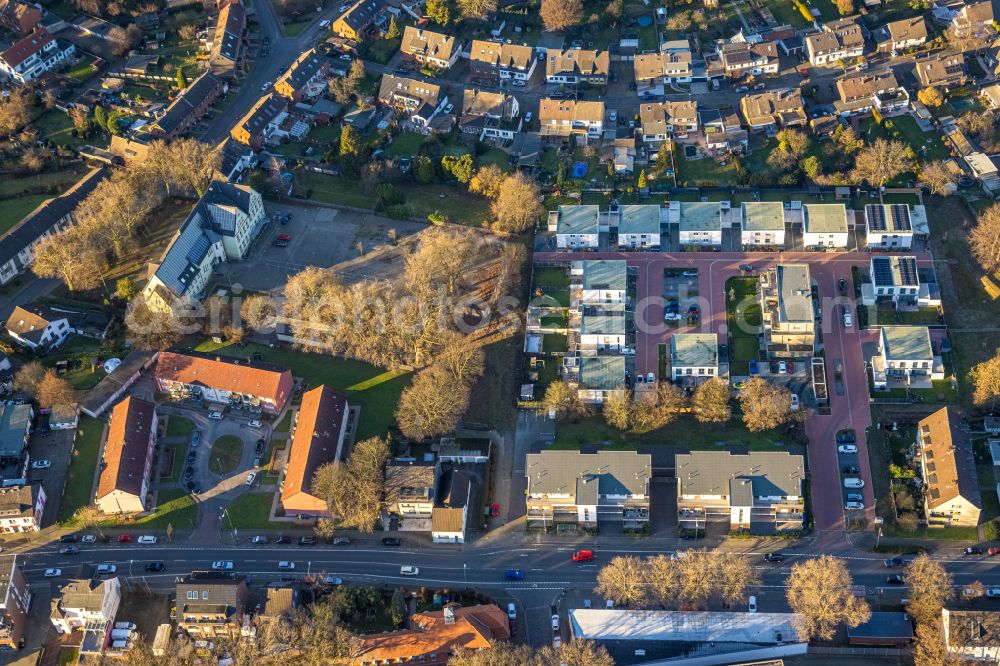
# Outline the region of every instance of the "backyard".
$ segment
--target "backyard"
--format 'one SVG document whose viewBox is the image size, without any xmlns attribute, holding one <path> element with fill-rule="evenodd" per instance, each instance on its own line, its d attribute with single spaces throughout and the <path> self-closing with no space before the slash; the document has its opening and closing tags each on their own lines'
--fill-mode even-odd
<svg viewBox="0 0 1000 666">
<path fill-rule="evenodd" d="M 760 306 L 756 298 L 756 279 L 751 277 L 744 278 L 731 278 L 726 282 L 727 300 L 727 320 L 730 342 L 730 375 L 741 376 L 749 374 L 749 361 L 759 359 L 759 350 L 758 331 L 762 321 Z"/>
<path fill-rule="evenodd" d="M 77 430 L 71 459 L 59 508 L 59 522 L 67 522 L 71 520 L 78 509 L 90 504 L 92 490 L 104 426 L 102 421 L 81 415 Z"/>
</svg>

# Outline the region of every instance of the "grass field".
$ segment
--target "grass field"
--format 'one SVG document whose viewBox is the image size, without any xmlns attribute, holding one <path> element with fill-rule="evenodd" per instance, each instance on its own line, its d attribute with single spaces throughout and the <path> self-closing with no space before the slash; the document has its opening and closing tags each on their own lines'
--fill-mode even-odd
<svg viewBox="0 0 1000 666">
<path fill-rule="evenodd" d="M 357 439 L 384 435 L 395 422 L 394 412 L 401 392 L 410 382 L 409 372 L 384 370 L 359 361 L 336 358 L 321 354 L 300 352 L 289 348 L 278 348 L 272 349 L 251 343 L 243 347 L 229 346 L 225 347 L 211 346 L 210 340 L 208 350 L 248 359 L 253 353 L 261 353 L 264 361 L 291 369 L 294 376 L 304 378 L 309 388 L 324 384 L 345 391 L 351 404 L 361 406 L 361 413 Z"/>
<path fill-rule="evenodd" d="M 565 334 L 558 334 L 548 333 L 544 335 L 543 339 L 542 352 L 547 353 L 566 352 L 568 348 L 567 337 Z"/>
<path fill-rule="evenodd" d="M 757 360 L 759 347 L 757 333 L 762 321 L 760 306 L 756 299 L 756 278 L 732 278 L 726 282 L 727 300 L 727 322 L 731 341 L 730 356 L 730 375 L 746 375 L 749 371 L 749 360 Z"/>
<path fill-rule="evenodd" d="M 160 481 L 174 481 L 179 479 L 182 470 L 189 446 L 186 442 L 185 444 L 170 445 L 173 451 L 173 456 L 171 462 L 171 469 L 169 475 L 160 477 Z"/>
<path fill-rule="evenodd" d="M 165 436 L 168 437 L 189 437 L 193 431 L 194 427 L 194 423 L 190 420 L 182 417 L 174 416 L 169 416 Z"/>
<path fill-rule="evenodd" d="M 558 267 L 535 267 L 533 275 L 533 283 L 536 288 L 568 288 L 570 283 L 568 273 L 566 268 Z"/>
<path fill-rule="evenodd" d="M 386 150 L 386 154 L 390 156 L 401 157 L 407 157 L 416 155 L 423 144 L 424 140 L 424 136 L 414 132 L 404 131 L 397 136 Z"/>
<path fill-rule="evenodd" d="M 273 500 L 273 493 L 267 492 L 250 492 L 242 495 L 227 506 L 228 521 L 224 521 L 223 528 L 229 528 L 231 523 L 237 529 L 263 529 L 274 528 L 281 524 L 268 521 Z"/>
<path fill-rule="evenodd" d="M 46 194 L 41 194 L 39 195 L 24 195 L 11 199 L 0 202 L 0 234 L 5 233 L 13 227 L 42 203 L 53 196 Z"/>
<path fill-rule="evenodd" d="M 157 492 L 157 508 L 153 514 L 137 519 L 134 524 L 153 529 L 166 529 L 169 524 L 175 529 L 190 530 L 196 527 L 197 505 L 194 498 L 181 489 L 164 489 Z"/>
<path fill-rule="evenodd" d="M 98 459 L 104 422 L 82 415 L 79 421 L 71 460 L 59 509 L 59 521 L 64 522 L 70 520 L 79 508 L 90 504 L 95 472 L 98 465 Z"/>
<path fill-rule="evenodd" d="M 209 469 L 217 474 L 227 474 L 235 470 L 239 463 L 243 450 L 243 442 L 238 438 L 232 435 L 225 435 L 220 437 L 212 444 L 209 462 Z"/>
</svg>

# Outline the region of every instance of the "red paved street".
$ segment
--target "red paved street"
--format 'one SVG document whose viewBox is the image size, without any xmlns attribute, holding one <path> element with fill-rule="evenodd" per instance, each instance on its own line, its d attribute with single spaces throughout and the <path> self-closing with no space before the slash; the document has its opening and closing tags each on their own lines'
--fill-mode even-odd
<svg viewBox="0 0 1000 666">
<path fill-rule="evenodd" d="M 721 345 L 727 338 L 725 282 L 731 277 L 741 275 L 740 264 L 751 264 L 758 272 L 778 263 L 804 263 L 810 266 L 811 279 L 817 284 L 821 307 L 821 329 L 824 342 L 831 415 L 811 414 L 806 426 L 815 530 L 842 530 L 844 526 L 843 499 L 835 438 L 837 431 L 848 427 L 856 430 L 860 476 L 865 482 L 864 494 L 869 527 L 873 525 L 874 501 L 866 442 L 866 430 L 871 424 L 866 371 L 862 356 L 861 342 L 878 340 L 876 330 L 859 332 L 856 326 L 846 330 L 842 325 L 840 309 L 835 304 L 839 295 L 837 282 L 840 277 L 853 284 L 851 267 L 867 268 L 871 254 L 865 253 L 784 252 L 775 255 L 760 253 L 727 253 L 535 252 L 535 260 L 543 262 L 606 259 L 622 259 L 639 270 L 635 308 L 636 334 L 636 373 L 658 373 L 658 344 L 669 344 L 673 332 L 716 332 Z M 702 316 L 699 327 L 670 327 L 664 324 L 663 271 L 667 268 L 697 268 L 699 297 Z M 835 394 L 833 359 L 843 359 L 844 396 Z M 931 259 L 928 253 L 907 253 L 917 257 L 919 267 L 930 267 Z M 848 289 L 849 306 L 854 310 L 854 290 Z"/>
</svg>

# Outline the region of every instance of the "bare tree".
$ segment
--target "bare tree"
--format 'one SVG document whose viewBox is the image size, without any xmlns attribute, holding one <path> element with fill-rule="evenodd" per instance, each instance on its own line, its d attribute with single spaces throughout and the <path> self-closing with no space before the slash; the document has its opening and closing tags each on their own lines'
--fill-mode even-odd
<svg viewBox="0 0 1000 666">
<path fill-rule="evenodd" d="M 465 276 L 471 261 L 477 256 L 477 243 L 475 237 L 463 230 L 433 227 L 427 229 L 420 235 L 416 251 L 406 257 L 406 280 L 415 287 L 432 288 L 436 286 L 445 286 L 449 294 L 454 293 Z"/>
<path fill-rule="evenodd" d="M 369 438 L 356 444 L 346 464 L 330 463 L 320 466 L 313 475 L 311 489 L 316 496 L 326 498 L 329 511 L 338 518 L 343 525 L 367 532 L 372 531 L 378 521 L 384 487 L 384 466 L 389 454 L 389 443 L 383 438 Z"/>
<path fill-rule="evenodd" d="M 732 412 L 730 404 L 731 392 L 727 382 L 718 378 L 713 378 L 698 385 L 693 398 L 693 407 L 696 419 L 704 423 L 726 423 L 731 418 Z"/>
<path fill-rule="evenodd" d="M 907 609 L 908 614 L 919 624 L 929 624 L 940 618 L 942 609 L 952 596 L 952 578 L 940 563 L 931 559 L 925 554 L 921 554 L 909 563 L 905 577 L 906 583 L 910 589 L 910 603 Z"/>
<path fill-rule="evenodd" d="M 338 103 L 343 104 L 349 103 L 357 93 L 359 87 L 365 76 L 364 66 L 362 60 L 354 60 L 346 76 L 330 79 L 328 85 L 328 89 L 330 93 Z"/>
<path fill-rule="evenodd" d="M 474 20 L 485 20 L 497 12 L 498 0 L 457 0 L 457 5 L 462 18 Z"/>
<path fill-rule="evenodd" d="M 506 176 L 502 170 L 497 166 L 493 164 L 479 168 L 469 183 L 469 191 L 483 196 L 491 200 L 495 200 L 499 197 L 502 190 L 502 186 Z"/>
<path fill-rule="evenodd" d="M 786 422 L 789 417 L 791 406 L 791 393 L 787 388 L 775 385 L 756 375 L 746 382 L 739 399 L 745 425 L 752 432 L 757 432 L 774 428 Z"/>
<path fill-rule="evenodd" d="M 660 429 L 675 421 L 683 411 L 687 409 L 688 402 L 683 389 L 669 382 L 661 382 L 652 390 L 641 392 L 634 401 L 634 410 L 632 418 L 634 431 L 642 433 Z"/>
<path fill-rule="evenodd" d="M 539 189 L 537 183 L 525 176 L 519 171 L 504 179 L 500 189 L 500 193 L 492 207 L 496 228 L 501 231 L 512 233 L 518 233 L 530 228 L 536 223 L 541 212 L 541 205 L 539 201 Z M 563 0 L 552 0 L 559 2 Z"/>
<path fill-rule="evenodd" d="M 971 582 L 963 587 L 962 594 L 963 599 L 979 599 L 986 595 L 986 588 L 981 581 L 976 580 Z"/>
<path fill-rule="evenodd" d="M 883 187 L 889 180 L 902 173 L 912 170 L 913 162 L 907 151 L 906 145 L 896 140 L 887 140 L 879 138 L 870 145 L 862 149 L 856 157 L 854 175 L 855 181 L 859 182 L 863 181 L 874 187 Z"/>
<path fill-rule="evenodd" d="M 603 646 L 593 641 L 574 639 L 560 644 L 559 647 L 547 646 L 540 649 L 537 654 L 537 659 L 539 666 L 614 666 L 614 661 Z M 506 664 L 521 664 L 527 666 L 527 662 L 518 662 L 510 661 Z"/>
<path fill-rule="evenodd" d="M 579 25 L 583 18 L 583 4 L 581 0 L 542 0 L 540 12 L 546 31 L 562 31 Z"/>
<path fill-rule="evenodd" d="M 182 336 L 182 331 L 179 320 L 175 316 L 173 311 L 167 311 L 151 306 L 144 295 L 140 294 L 130 302 L 124 319 L 131 342 L 144 349 L 160 350 L 168 348 L 176 344 Z"/>
<path fill-rule="evenodd" d="M 985 272 L 993 273 L 1000 269 L 1000 204 L 995 204 L 980 214 L 976 225 L 969 234 L 969 243 L 973 256 Z"/>
<path fill-rule="evenodd" d="M 680 572 L 674 561 L 665 555 L 657 555 L 646 559 L 645 570 L 647 581 L 647 592 L 650 602 L 665 608 L 677 604 L 680 586 Z"/>
<path fill-rule="evenodd" d="M 69 382 L 57 375 L 55 369 L 49 369 L 44 375 L 38 386 L 36 397 L 40 405 L 50 407 L 58 405 L 66 405 L 75 406 L 77 401 L 76 396 L 76 391 Z"/>
<path fill-rule="evenodd" d="M 943 161 L 940 160 L 927 163 L 921 170 L 919 177 L 921 184 L 929 190 L 932 194 L 941 195 L 948 195 L 953 193 L 955 177 L 947 167 Z"/>
<path fill-rule="evenodd" d="M 22 366 L 14 376 L 13 383 L 14 390 L 37 399 L 38 391 L 48 370 L 38 361 L 32 361 Z"/>
<path fill-rule="evenodd" d="M 568 383 L 563 381 L 553 381 L 548 386 L 542 401 L 543 406 L 547 409 L 554 410 L 557 418 L 578 417 L 587 415 L 590 410 L 589 406 L 580 399 L 578 391 Z"/>
<path fill-rule="evenodd" d="M 594 589 L 596 593 L 613 600 L 620 605 L 640 607 L 646 604 L 648 599 L 645 583 L 645 569 L 643 560 L 634 556 L 616 556 L 599 571 L 597 577 L 597 584 Z"/>
<path fill-rule="evenodd" d="M 469 337 L 456 332 L 448 331 L 439 352 L 434 362 L 448 370 L 456 382 L 469 386 L 483 374 L 485 366 L 485 356 L 481 347 Z"/>
<path fill-rule="evenodd" d="M 469 387 L 455 381 L 452 375 L 443 367 L 432 366 L 415 375 L 412 385 L 402 392 L 396 414 L 397 422 L 404 435 L 416 440 L 422 440 L 428 437 L 453 432 L 468 405 L 469 397 Z"/>
<path fill-rule="evenodd" d="M 0 98 L 0 136 L 9 137 L 17 133 L 31 121 L 31 93 L 23 88 L 13 88 L 5 98 Z"/>
<path fill-rule="evenodd" d="M 86 131 L 90 126 L 90 115 L 87 109 L 81 105 L 74 105 L 68 109 L 68 115 L 73 123 L 75 129 L 81 132 Z"/>
<path fill-rule="evenodd" d="M 631 391 L 621 387 L 621 389 L 610 391 L 604 399 L 602 407 L 602 412 L 606 422 L 615 429 L 623 432 L 631 429 L 633 423 L 634 405 Z"/>
<path fill-rule="evenodd" d="M 530 646 L 499 641 L 491 643 L 489 649 L 472 650 L 463 648 L 457 648 L 448 660 L 448 666 L 536 666 L 534 650 Z"/>
<path fill-rule="evenodd" d="M 851 590 L 852 580 L 843 560 L 826 555 L 817 558 L 807 559 L 794 564 L 787 580 L 787 599 L 791 610 L 799 615 L 798 628 L 804 637 L 826 640 L 832 638 L 838 625 L 843 623 L 850 627 L 855 627 L 871 618 L 871 610 L 866 601 L 853 595 Z"/>
<path fill-rule="evenodd" d="M 273 327 L 273 321 L 276 314 L 276 309 L 274 301 L 268 294 L 252 294 L 243 299 L 240 312 L 243 325 L 253 331 L 263 332 Z"/>
<path fill-rule="evenodd" d="M 945 643 L 941 619 L 937 618 L 934 622 L 921 624 L 916 627 L 915 636 L 915 642 L 913 652 L 914 666 L 949 666 L 956 665 L 962 662 L 948 652 Z"/>
<path fill-rule="evenodd" d="M 119 26 L 114 26 L 107 32 L 108 40 L 111 44 L 112 53 L 116 56 L 123 56 L 135 47 L 140 41 L 142 34 L 140 29 L 134 24 L 130 24 L 126 29 Z"/>
<path fill-rule="evenodd" d="M 103 252 L 90 231 L 81 225 L 76 225 L 63 232 L 45 237 L 33 248 L 34 260 L 30 267 L 37 276 L 61 279 L 70 291 L 87 290 L 99 285 L 101 275 L 106 266 L 106 262 Z"/>
<path fill-rule="evenodd" d="M 976 405 L 982 407 L 989 406 L 991 412 L 995 411 L 997 399 L 1000 398 L 1000 351 L 994 357 L 976 365 L 970 370 L 969 375 L 974 387 L 973 399 Z"/>
</svg>

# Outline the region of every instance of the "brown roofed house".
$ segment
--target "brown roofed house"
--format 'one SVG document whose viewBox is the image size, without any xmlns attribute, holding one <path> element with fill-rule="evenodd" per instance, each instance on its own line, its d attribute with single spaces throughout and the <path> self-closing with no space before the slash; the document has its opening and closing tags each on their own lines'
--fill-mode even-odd
<svg viewBox="0 0 1000 666">
<path fill-rule="evenodd" d="M 964 85 L 967 79 L 965 63 L 965 58 L 963 54 L 954 54 L 916 62 L 915 74 L 923 87 L 936 87 L 946 90 Z"/>
<path fill-rule="evenodd" d="M 864 51 L 864 37 L 860 26 L 854 17 L 847 17 L 837 21 L 825 24 L 822 32 L 811 35 L 805 39 L 806 50 L 811 64 L 815 66 L 836 64 L 840 60 L 844 60 L 861 56 Z"/>
<path fill-rule="evenodd" d="M 527 81 L 534 71 L 537 61 L 533 47 L 528 46 L 502 43 L 479 40 L 474 40 L 470 48 L 469 61 L 473 76 L 477 78 Z"/>
<path fill-rule="evenodd" d="M 879 51 L 887 51 L 907 49 L 924 44 L 927 40 L 928 34 L 926 21 L 922 15 L 899 20 L 886 24 L 877 34 Z"/>
<path fill-rule="evenodd" d="M 461 51 L 461 43 L 453 36 L 422 29 L 412 26 L 406 26 L 400 47 L 400 52 L 406 56 L 421 63 L 430 65 L 440 69 L 447 69 L 454 65 Z"/>
<path fill-rule="evenodd" d="M 643 102 L 640 106 L 640 121 L 643 142 L 657 144 L 671 137 L 684 138 L 691 132 L 697 132 L 699 123 L 697 102 L 692 100 L 673 102 Z"/>
<path fill-rule="evenodd" d="M 139 513 L 145 510 L 150 481 L 158 418 L 154 403 L 132 396 L 126 396 L 113 410 L 103 453 L 102 466 L 95 501 L 102 512 L 109 514 Z"/>
<path fill-rule="evenodd" d="M 603 130 L 603 122 L 605 114 L 605 102 L 588 101 L 560 100 L 541 98 L 539 107 L 540 136 L 545 137 L 569 137 L 572 133 L 590 138 L 600 138 Z"/>
<path fill-rule="evenodd" d="M 334 35 L 353 41 L 360 41 L 364 31 L 370 27 L 381 12 L 384 5 L 380 0 L 358 0 L 342 15 L 332 24 L 331 29 Z"/>
<path fill-rule="evenodd" d="M 403 110 L 408 114 L 410 121 L 426 127 L 443 108 L 446 104 L 448 99 L 447 95 L 439 85 L 425 82 L 419 79 L 394 76 L 388 73 L 383 75 L 380 85 L 378 99 L 383 104 Z"/>
<path fill-rule="evenodd" d="M 466 88 L 463 95 L 460 122 L 460 128 L 463 133 L 474 134 L 481 140 L 491 139 L 504 140 L 513 140 L 522 125 L 518 100 L 512 95 Z"/>
<path fill-rule="evenodd" d="M 264 413 L 277 414 L 283 409 L 291 397 L 294 383 L 291 372 L 278 366 L 244 359 L 195 352 L 165 351 L 159 354 L 155 374 L 159 390 L 177 397 L 199 397 L 209 403 L 229 404 L 233 403 L 261 409 Z"/>
<path fill-rule="evenodd" d="M 329 61 L 324 57 L 317 54 L 315 50 L 311 49 L 298 56 L 285 73 L 279 77 L 274 87 L 276 93 L 294 102 L 300 101 L 303 97 L 314 98 L 322 94 L 326 87 L 325 77 L 329 69 Z"/>
<path fill-rule="evenodd" d="M 22 36 L 30 33 L 36 28 L 43 17 L 42 10 L 22 0 L 0 0 L 0 25 Z"/>
<path fill-rule="evenodd" d="M 32 349 L 50 349 L 63 343 L 71 331 L 67 315 L 53 309 L 46 305 L 33 303 L 15 306 L 5 325 L 7 333 L 20 345 Z"/>
<path fill-rule="evenodd" d="M 281 503 L 286 515 L 320 516 L 327 513 L 326 499 L 312 494 L 311 489 L 314 474 L 319 467 L 329 462 L 339 462 L 343 454 L 343 446 L 349 414 L 349 406 L 345 395 L 323 384 L 303 394 L 300 408 L 297 414 L 281 496 Z"/>
<path fill-rule="evenodd" d="M 570 49 L 565 51 L 551 50 L 546 54 L 546 74 L 547 82 L 551 84 L 574 84 L 582 83 L 603 84 L 607 82 L 610 64 L 610 56 L 608 51 L 602 51 L 575 49 Z"/>
<path fill-rule="evenodd" d="M 742 114 L 747 126 L 752 130 L 759 130 L 774 127 L 793 127 L 806 124 L 807 118 L 804 108 L 800 89 L 795 88 L 784 88 L 745 96 L 741 99 L 740 106 Z"/>
<path fill-rule="evenodd" d="M 274 93 L 261 98 L 241 120 L 231 130 L 231 137 L 238 142 L 259 150 L 274 132 L 286 116 L 287 101 Z"/>
<path fill-rule="evenodd" d="M 652 90 L 660 94 L 664 85 L 673 81 L 684 82 L 690 81 L 692 74 L 692 55 L 690 51 L 641 54 L 635 56 L 634 65 L 634 73 L 640 96 L 644 90 Z"/>
<path fill-rule="evenodd" d="M 893 73 L 889 71 L 843 78 L 836 83 L 840 99 L 834 102 L 835 110 L 842 115 L 866 113 L 874 109 L 885 115 L 907 109 L 909 105 L 909 96 L 905 89 L 899 85 Z"/>
<path fill-rule="evenodd" d="M 217 636 L 238 637 L 249 599 L 249 591 L 245 576 L 235 576 L 230 573 L 213 571 L 198 571 L 176 579 L 176 593 L 177 627 L 196 639 L 205 639 Z"/>
<path fill-rule="evenodd" d="M 959 414 L 951 408 L 945 407 L 919 421 L 917 427 L 917 446 L 920 454 L 921 472 L 924 484 L 924 505 L 928 527 L 963 526 L 977 526 L 980 521 L 982 503 L 970 436 L 962 429 Z"/>
<path fill-rule="evenodd" d="M 510 634 L 508 619 L 506 613 L 494 604 L 465 607 L 450 605 L 441 611 L 417 613 L 410 618 L 409 629 L 359 637 L 353 641 L 351 666 L 369 666 L 373 664 L 406 663 L 418 663 L 428 666 L 444 666 L 454 651 L 459 647 L 471 650 L 490 649 L 492 641 L 509 640 Z"/>
<path fill-rule="evenodd" d="M 210 70 L 218 77 L 229 79 L 235 78 L 245 55 L 245 42 L 247 26 L 246 10 L 240 2 L 230 2 L 223 7 L 218 16 L 209 59 Z"/>
<path fill-rule="evenodd" d="M 742 43 L 727 44 L 719 48 L 719 55 L 724 71 L 731 76 L 741 76 L 745 74 L 751 74 L 758 75 L 768 73 L 777 73 L 779 66 L 779 58 L 776 44 L 772 42 L 764 42 L 754 44 Z"/>
</svg>

